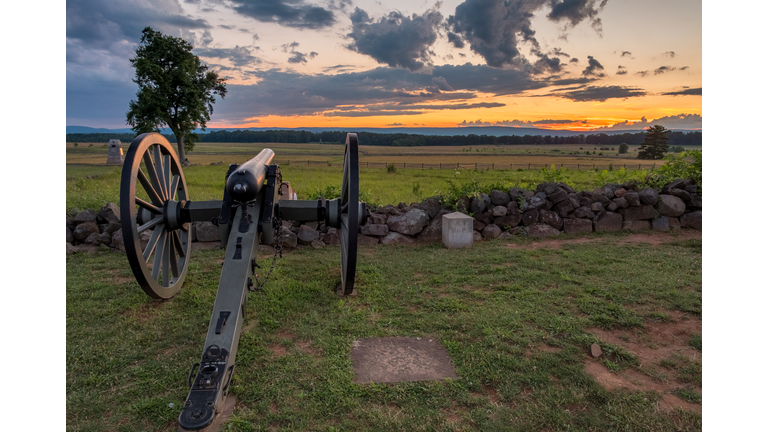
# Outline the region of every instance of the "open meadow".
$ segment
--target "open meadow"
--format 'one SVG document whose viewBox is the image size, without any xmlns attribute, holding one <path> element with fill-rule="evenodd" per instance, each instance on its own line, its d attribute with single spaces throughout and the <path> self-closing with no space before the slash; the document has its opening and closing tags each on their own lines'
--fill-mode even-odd
<svg viewBox="0 0 768 432">
<path fill-rule="evenodd" d="M 483 185 L 494 185 L 501 189 L 513 186 L 532 187 L 543 181 L 564 181 L 579 189 L 590 189 L 599 183 L 641 180 L 661 161 L 642 161 L 609 151 L 603 151 L 604 156 L 569 155 L 579 150 L 580 145 L 522 146 L 443 147 L 398 147 L 360 146 L 360 188 L 364 201 L 377 205 L 415 202 L 474 181 Z M 225 175 L 228 163 L 242 163 L 254 156 L 263 148 L 272 148 L 276 154 L 274 161 L 280 165 L 284 181 L 289 181 L 301 200 L 315 198 L 340 187 L 344 146 L 328 144 L 294 144 L 272 143 L 264 144 L 198 143 L 188 157 L 194 166 L 183 169 L 193 200 L 221 199 Z M 91 147 L 84 143 L 67 143 L 67 208 L 99 208 L 108 202 L 119 202 L 119 167 L 106 166 L 106 144 L 95 144 Z M 395 164 L 392 171 L 387 169 L 387 163 Z M 630 155 L 637 149 L 630 147 Z M 126 152 L 129 144 L 123 144 Z"/>
<path fill-rule="evenodd" d="M 702 283 L 700 234 L 627 234 L 623 232 L 544 241 L 524 240 L 482 242 L 467 250 L 449 250 L 439 245 L 361 247 L 357 262 L 357 297 L 341 299 L 334 292 L 339 276 L 339 247 L 297 250 L 283 256 L 263 291 L 250 294 L 231 392 L 238 400 L 224 430 L 241 431 L 289 430 L 294 431 L 372 430 L 376 431 L 475 430 L 694 431 L 702 428 L 702 351 L 701 337 Z M 173 431 L 188 390 L 186 382 L 190 366 L 199 360 L 224 254 L 219 250 L 194 251 L 183 290 L 169 301 L 152 301 L 137 285 L 122 253 L 80 253 L 67 257 L 67 429 L 74 431 Z M 391 336 L 423 337 L 445 345 L 457 373 L 458 380 L 354 385 L 350 351 L 356 339 Z M 588 354 L 591 344 L 599 343 L 605 353 L 597 360 Z M 268 268 L 266 255 L 261 266 Z"/>
</svg>

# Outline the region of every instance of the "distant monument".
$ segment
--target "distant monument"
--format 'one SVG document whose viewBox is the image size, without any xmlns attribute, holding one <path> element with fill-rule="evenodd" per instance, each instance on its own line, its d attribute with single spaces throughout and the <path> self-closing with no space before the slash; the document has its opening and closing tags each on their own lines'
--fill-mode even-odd
<svg viewBox="0 0 768 432">
<path fill-rule="evenodd" d="M 121 141 L 117 139 L 112 139 L 109 141 L 108 150 L 107 165 L 123 165 L 124 159 L 123 150 L 121 146 Z"/>
</svg>

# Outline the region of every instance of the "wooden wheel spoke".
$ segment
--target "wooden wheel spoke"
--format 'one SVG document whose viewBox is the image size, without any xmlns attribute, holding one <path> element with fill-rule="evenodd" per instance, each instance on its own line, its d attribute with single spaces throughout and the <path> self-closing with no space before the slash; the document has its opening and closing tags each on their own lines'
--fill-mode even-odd
<svg viewBox="0 0 768 432">
<path fill-rule="evenodd" d="M 157 245 L 159 237 L 165 229 L 165 227 L 161 226 L 156 228 L 155 228 L 151 237 L 143 253 L 144 260 L 148 263 L 151 255 Z"/>
<path fill-rule="evenodd" d="M 153 263 L 152 274 L 152 278 L 157 281 L 162 267 L 164 252 L 165 254 L 167 233 L 164 229 L 158 240 Z"/>
<path fill-rule="evenodd" d="M 154 163 L 155 170 L 158 177 L 159 188 L 163 196 L 164 200 L 169 200 L 166 184 L 166 175 L 163 168 L 163 160 L 160 147 L 159 145 L 153 145 L 153 149 Z"/>
<path fill-rule="evenodd" d="M 162 285 L 166 287 L 170 285 L 170 259 L 171 251 L 170 236 L 166 232 L 163 239 L 164 247 L 162 257 L 162 273 L 163 271 Z"/>
<path fill-rule="evenodd" d="M 142 186 L 150 198 L 151 201 L 157 206 L 162 206 L 163 201 L 160 197 L 157 192 L 148 179 L 141 168 L 139 166 L 137 177 Z"/>
<path fill-rule="evenodd" d="M 135 199 L 135 203 L 141 207 L 155 214 L 159 215 L 163 213 L 162 209 L 143 200 L 137 197 Z"/>
<path fill-rule="evenodd" d="M 161 187 L 160 177 L 156 171 L 156 166 L 155 166 L 149 151 L 146 151 L 143 156 L 143 160 L 148 173 L 151 184 L 161 202 L 166 200 L 163 189 Z"/>
<path fill-rule="evenodd" d="M 174 194 L 171 188 L 171 179 L 172 175 L 171 170 L 171 156 L 167 154 L 163 156 L 163 168 L 165 185 L 168 199 L 174 199 Z"/>
<path fill-rule="evenodd" d="M 153 228 L 164 221 L 162 217 L 156 217 L 151 220 L 143 225 L 140 226 L 137 230 L 138 234 L 139 234 L 148 229 Z"/>
<path fill-rule="evenodd" d="M 171 274 L 175 278 L 179 276 L 178 263 L 178 259 L 176 255 L 176 244 L 174 238 L 176 233 L 172 231 L 168 242 L 169 248 L 169 261 Z"/>
<path fill-rule="evenodd" d="M 172 201 L 176 199 L 176 195 L 178 191 L 178 187 L 180 182 L 180 176 L 178 175 L 174 175 L 171 184 L 169 192 L 169 197 Z"/>
<path fill-rule="evenodd" d="M 185 257 L 186 253 L 185 249 L 182 245 L 180 237 L 179 231 L 173 231 L 172 235 L 176 250 L 178 253 L 180 257 Z"/>
</svg>

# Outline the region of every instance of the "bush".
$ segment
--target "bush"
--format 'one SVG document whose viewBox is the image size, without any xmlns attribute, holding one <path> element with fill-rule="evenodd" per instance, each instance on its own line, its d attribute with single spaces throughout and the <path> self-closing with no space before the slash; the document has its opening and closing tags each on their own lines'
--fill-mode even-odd
<svg viewBox="0 0 768 432">
<path fill-rule="evenodd" d="M 625 143 L 621 143 L 619 147 L 619 154 L 624 154 L 628 153 L 629 146 Z"/>
<path fill-rule="evenodd" d="M 73 143 L 74 147 L 78 147 L 79 143 L 77 142 L 75 142 Z"/>
<path fill-rule="evenodd" d="M 646 182 L 650 187 L 659 188 L 672 181 L 679 179 L 693 179 L 699 185 L 699 194 L 701 194 L 702 182 L 702 152 L 699 150 L 692 150 L 683 152 L 678 155 L 670 154 L 663 158 L 667 162 L 647 177 Z"/>
<path fill-rule="evenodd" d="M 396 173 L 396 168 L 394 163 L 388 163 L 387 166 L 387 173 Z"/>
</svg>

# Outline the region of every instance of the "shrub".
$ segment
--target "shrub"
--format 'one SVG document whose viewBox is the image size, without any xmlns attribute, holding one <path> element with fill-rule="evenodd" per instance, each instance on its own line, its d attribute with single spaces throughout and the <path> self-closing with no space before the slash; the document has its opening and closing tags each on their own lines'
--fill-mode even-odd
<svg viewBox="0 0 768 432">
<path fill-rule="evenodd" d="M 647 177 L 646 182 L 650 187 L 659 188 L 672 181 L 678 179 L 693 179 L 698 185 L 700 189 L 699 194 L 701 194 L 702 180 L 702 152 L 699 150 L 692 150 L 683 152 L 678 155 L 670 154 L 664 157 L 666 163 L 660 167 Z"/>
<path fill-rule="evenodd" d="M 388 163 L 387 166 L 387 173 L 396 173 L 396 168 L 394 163 Z"/>
<path fill-rule="evenodd" d="M 77 142 L 75 142 L 73 143 L 74 147 L 78 147 L 79 143 Z"/>
</svg>

